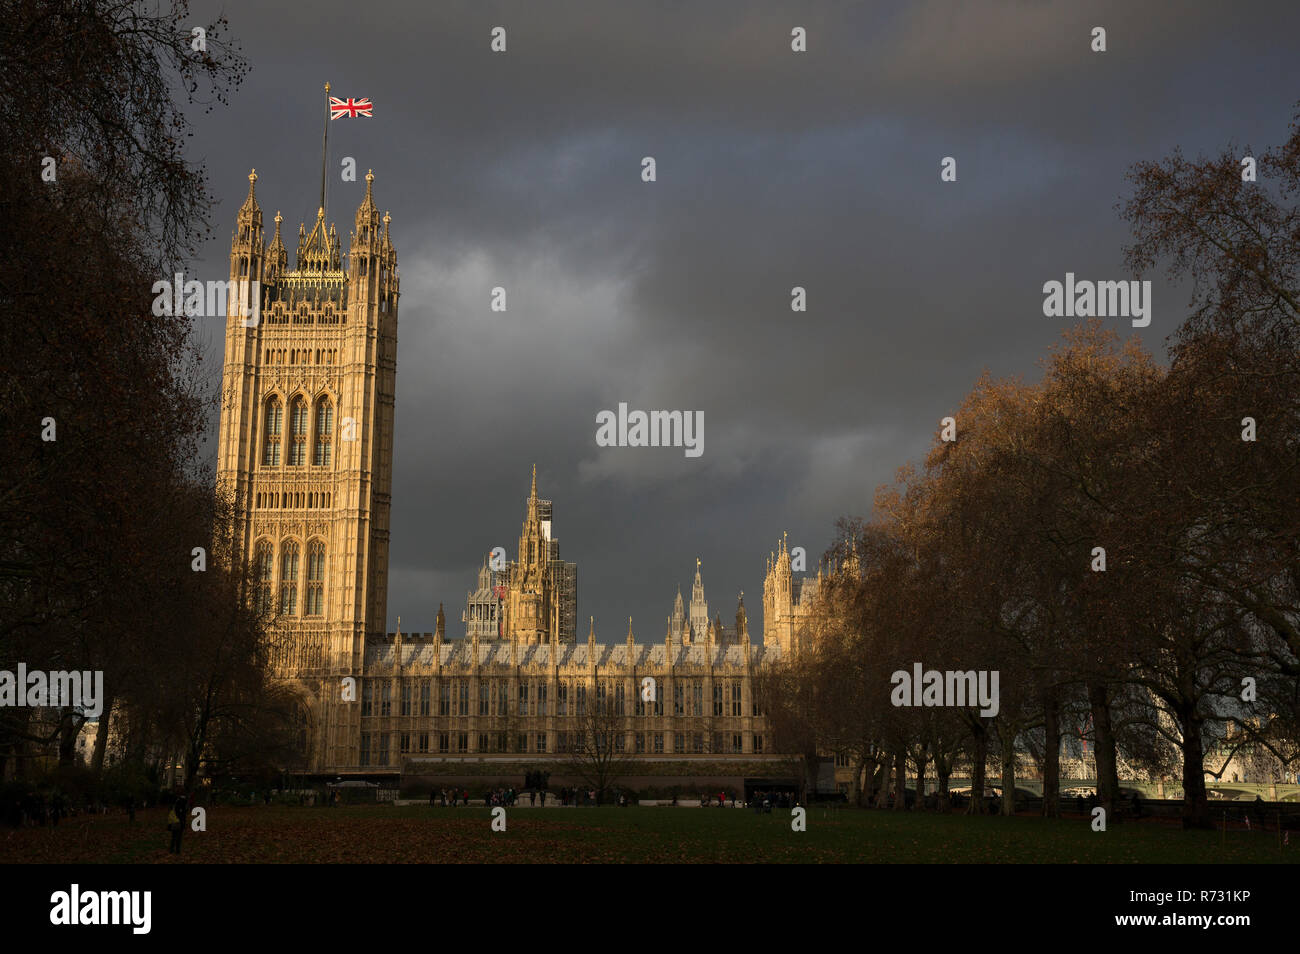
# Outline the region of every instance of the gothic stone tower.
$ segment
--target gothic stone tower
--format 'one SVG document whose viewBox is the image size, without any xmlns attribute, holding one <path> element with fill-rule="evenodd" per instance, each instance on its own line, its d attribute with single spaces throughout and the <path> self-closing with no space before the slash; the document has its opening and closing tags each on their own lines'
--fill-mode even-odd
<svg viewBox="0 0 1300 954">
<path fill-rule="evenodd" d="M 272 242 L 265 246 L 253 172 L 246 200 L 239 211 L 230 260 L 231 282 L 258 282 L 252 316 L 245 318 L 234 300 L 228 305 L 218 459 L 218 490 L 232 494 L 242 521 L 239 545 L 254 569 L 259 603 L 275 614 L 286 647 L 276 660 L 278 674 L 301 683 L 314 709 L 315 764 L 353 764 L 356 732 L 334 723 L 347 709 L 335 709 L 337 692 L 317 692 L 327 676 L 360 675 L 366 634 L 385 630 L 399 280 L 387 213 L 381 220 L 372 197 L 373 174 L 368 174 L 345 267 L 336 230 L 319 210 L 310 234 L 300 225 L 295 269 L 289 270 L 277 212 Z"/>
<path fill-rule="evenodd" d="M 511 565 L 506 604 L 506 637 L 527 644 L 550 642 L 552 629 L 558 629 L 558 619 L 553 617 L 558 606 L 552 574 L 550 541 L 544 532 L 536 486 L 536 468 L 534 464 L 531 487 L 518 546 L 518 559 Z"/>
</svg>

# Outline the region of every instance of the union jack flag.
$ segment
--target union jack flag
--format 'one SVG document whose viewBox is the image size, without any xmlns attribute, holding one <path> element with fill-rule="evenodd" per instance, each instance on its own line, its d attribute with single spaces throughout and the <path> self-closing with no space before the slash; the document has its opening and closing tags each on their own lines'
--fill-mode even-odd
<svg viewBox="0 0 1300 954">
<path fill-rule="evenodd" d="M 331 120 L 346 116 L 352 118 L 359 116 L 372 117 L 372 104 L 369 98 L 354 99 L 350 97 L 345 100 L 334 97 L 330 97 Z"/>
</svg>

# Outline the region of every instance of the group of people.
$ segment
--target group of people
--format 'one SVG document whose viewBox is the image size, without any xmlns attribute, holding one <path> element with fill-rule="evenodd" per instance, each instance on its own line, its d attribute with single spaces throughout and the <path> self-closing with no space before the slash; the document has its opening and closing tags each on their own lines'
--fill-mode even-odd
<svg viewBox="0 0 1300 954">
<path fill-rule="evenodd" d="M 127 796 L 114 803 L 96 798 L 88 797 L 83 801 L 74 797 L 66 797 L 60 790 L 49 792 L 30 791 L 7 802 L 0 809 L 0 818 L 14 828 L 56 826 L 61 819 L 83 815 L 107 814 L 115 807 L 121 808 L 133 823 L 137 809 L 151 806 L 153 801 Z"/>
<path fill-rule="evenodd" d="M 450 806 L 455 808 L 458 804 L 469 805 L 469 793 L 467 789 L 449 789 L 431 790 L 429 798 L 429 805 L 433 806 L 440 803 L 444 807 Z"/>
<path fill-rule="evenodd" d="M 594 806 L 599 804 L 598 793 L 595 789 L 582 789 L 576 787 L 561 789 L 562 806 Z"/>
<path fill-rule="evenodd" d="M 793 791 L 755 791 L 749 803 L 756 814 L 771 813 L 773 807 L 780 808 L 789 808 L 794 807 L 799 803 Z"/>
<path fill-rule="evenodd" d="M 488 806 L 512 807 L 518 804 L 520 797 L 526 794 L 530 805 L 545 807 L 547 795 L 547 790 L 531 790 L 523 793 L 511 787 L 498 787 L 487 792 L 483 798 L 483 803 Z M 468 789 L 452 789 L 431 790 L 428 803 L 431 807 L 437 805 L 454 807 L 471 804 Z"/>
</svg>

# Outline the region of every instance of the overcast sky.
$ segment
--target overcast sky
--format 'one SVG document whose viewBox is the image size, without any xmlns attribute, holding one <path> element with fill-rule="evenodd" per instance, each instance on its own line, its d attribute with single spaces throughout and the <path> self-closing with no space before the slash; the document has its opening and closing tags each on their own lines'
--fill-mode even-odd
<svg viewBox="0 0 1300 954">
<path fill-rule="evenodd" d="M 464 635 L 460 615 L 483 554 L 498 545 L 514 556 L 534 461 L 541 495 L 551 498 L 562 557 L 577 562 L 579 636 L 594 614 L 599 641 L 622 640 L 630 615 L 639 640 L 662 640 L 678 585 L 687 596 L 698 556 L 710 605 L 730 626 L 742 588 L 757 639 L 765 558 L 784 532 L 815 561 L 832 542 L 836 517 L 868 514 L 874 489 L 919 456 L 982 371 L 1028 377 L 1069 320 L 1044 318 L 1042 283 L 1056 278 L 1129 279 L 1120 262 L 1128 231 L 1116 212 L 1130 164 L 1168 154 L 1269 147 L 1284 139 L 1300 95 L 1300 4 L 1184 1 L 1160 3 L 1005 0 L 977 3 L 558 2 L 266 3 L 228 0 L 220 5 L 253 68 L 228 107 L 197 118 L 191 158 L 205 162 L 219 201 L 196 277 L 225 279 L 234 216 L 255 166 L 266 226 L 280 209 L 292 260 L 298 222 L 315 219 L 326 79 L 337 97 L 371 97 L 375 116 L 331 122 L 329 212 L 345 243 L 371 167 L 377 206 L 390 211 L 401 276 L 388 630 L 432 631 L 439 602 L 445 603 L 450 636 Z M 687 458 L 680 448 L 598 448 L 596 413 L 628 407 L 704 412 L 704 454 Z M 1142 340 L 1157 351 L 1184 317 L 1188 292 L 1154 275 L 1154 317 Z M 208 320 L 212 374 L 220 373 L 222 323 Z M 807 288 L 807 313 L 790 311 L 791 287 Z M 942 157 L 957 158 L 957 182 L 940 182 Z M 340 182 L 342 157 L 356 158 L 358 182 Z M 492 287 L 507 288 L 508 311 L 489 310 Z M 793 27 L 807 29 L 807 53 L 791 52 Z M 507 52 L 489 50 L 494 26 L 507 30 Z M 1092 27 L 1106 28 L 1106 53 L 1091 52 Z M 641 181 L 643 156 L 657 160 L 657 182 Z M 197 2 L 194 23 L 205 23 L 217 5 Z"/>
</svg>

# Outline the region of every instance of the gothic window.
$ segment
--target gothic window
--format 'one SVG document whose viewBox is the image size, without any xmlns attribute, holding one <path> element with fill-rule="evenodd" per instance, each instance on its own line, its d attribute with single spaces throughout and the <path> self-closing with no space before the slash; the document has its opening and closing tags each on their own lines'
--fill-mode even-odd
<svg viewBox="0 0 1300 954">
<path fill-rule="evenodd" d="M 664 732 L 656 732 L 654 735 L 654 752 L 657 754 L 663 754 L 664 750 Z"/>
<path fill-rule="evenodd" d="M 365 679 L 362 683 L 361 716 L 369 716 L 373 714 L 373 695 L 374 681 L 370 679 Z"/>
<path fill-rule="evenodd" d="M 431 713 L 431 700 L 432 692 L 430 683 L 426 681 L 421 683 L 420 690 L 420 702 L 419 715 L 428 717 Z"/>
<path fill-rule="evenodd" d="M 469 684 L 467 680 L 461 680 L 459 684 L 459 692 L 458 697 L 459 701 L 458 714 L 461 716 L 469 716 Z"/>
<path fill-rule="evenodd" d="M 733 680 L 731 686 L 731 715 L 735 717 L 741 716 L 742 712 L 742 706 L 741 697 L 742 689 L 740 680 Z"/>
<path fill-rule="evenodd" d="M 292 466 L 299 466 L 304 465 L 307 436 L 307 403 L 299 396 L 294 401 L 292 406 L 290 426 L 291 430 L 291 441 L 288 464 Z"/>
<path fill-rule="evenodd" d="M 547 716 L 548 690 L 547 682 L 539 682 L 536 689 L 537 709 L 537 715 L 542 716 Z M 544 749 L 539 749 L 539 751 L 544 751 Z"/>
<path fill-rule="evenodd" d="M 380 716 L 387 716 L 391 715 L 392 702 L 391 699 L 391 683 L 385 680 L 380 683 Z M 386 762 L 381 764 L 387 764 Z"/>
<path fill-rule="evenodd" d="M 370 733 L 362 733 L 360 740 L 360 766 L 368 766 L 370 762 Z"/>
<path fill-rule="evenodd" d="M 314 541 L 309 545 L 307 575 L 307 585 L 305 615 L 310 616 L 323 616 L 323 591 L 325 556 L 325 544 L 320 541 Z"/>
<path fill-rule="evenodd" d="M 674 683 L 673 689 L 674 705 L 674 716 L 681 716 L 685 714 L 684 707 L 684 686 L 680 683 Z"/>
<path fill-rule="evenodd" d="M 518 715 L 525 716 L 529 714 L 528 709 L 529 691 L 527 682 L 521 682 L 519 686 L 518 711 Z"/>
<path fill-rule="evenodd" d="M 490 688 L 488 682 L 480 682 L 479 689 L 479 701 L 478 714 L 482 716 L 487 716 L 491 714 L 490 703 Z"/>
<path fill-rule="evenodd" d="M 280 443 L 282 412 L 282 404 L 278 396 L 273 396 L 267 401 L 265 413 L 264 440 L 264 455 L 263 462 L 264 466 L 280 466 Z"/>
<path fill-rule="evenodd" d="M 568 716 L 568 686 L 566 682 L 560 681 L 557 687 L 557 716 Z"/>
<path fill-rule="evenodd" d="M 755 734 L 753 737 L 753 752 L 756 754 L 763 754 L 763 736 L 759 734 Z"/>
<path fill-rule="evenodd" d="M 621 681 L 615 685 L 614 711 L 616 715 L 621 716 L 625 715 L 625 686 Z"/>
<path fill-rule="evenodd" d="M 330 450 L 332 431 L 333 408 L 328 398 L 323 397 L 317 402 L 316 415 L 316 431 L 313 460 L 314 464 L 318 466 L 328 466 L 330 462 Z"/>
<path fill-rule="evenodd" d="M 693 681 L 693 698 L 694 706 L 692 714 L 698 717 L 705 715 L 703 699 L 703 685 L 702 680 L 697 679 Z"/>
<path fill-rule="evenodd" d="M 577 716 L 582 717 L 586 715 L 586 688 L 585 684 L 580 683 L 576 686 L 575 707 Z"/>
<path fill-rule="evenodd" d="M 280 584 L 280 613 L 286 615 L 296 615 L 297 609 L 298 573 L 299 557 L 300 553 L 298 543 L 291 541 L 287 541 L 282 546 L 282 556 Z"/>
<path fill-rule="evenodd" d="M 412 687 L 409 681 L 403 680 L 400 689 L 400 716 L 411 716 L 412 691 Z M 409 748 L 403 748 L 403 751 L 409 751 Z"/>
<path fill-rule="evenodd" d="M 713 715 L 718 718 L 724 714 L 723 695 L 723 687 L 720 681 L 715 681 L 713 687 Z"/>
<path fill-rule="evenodd" d="M 273 551 L 269 542 L 262 541 L 257 544 L 255 555 L 255 563 L 257 582 L 256 609 L 260 613 L 268 613 L 272 607 L 273 570 Z"/>
</svg>

